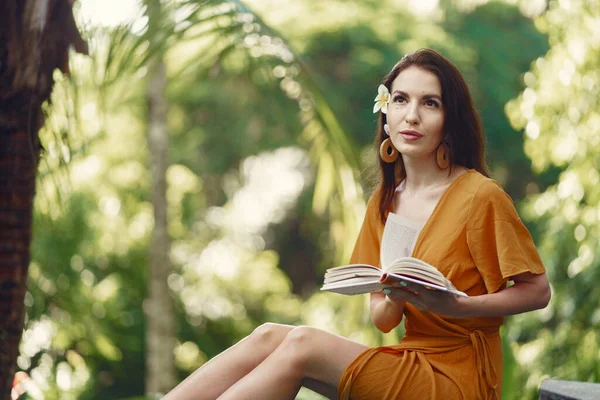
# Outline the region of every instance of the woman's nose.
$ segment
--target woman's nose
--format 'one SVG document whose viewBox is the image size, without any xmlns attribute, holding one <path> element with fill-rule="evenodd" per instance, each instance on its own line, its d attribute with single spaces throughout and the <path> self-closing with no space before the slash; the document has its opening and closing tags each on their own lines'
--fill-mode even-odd
<svg viewBox="0 0 600 400">
<path fill-rule="evenodd" d="M 405 118 L 406 122 L 412 125 L 418 124 L 420 120 L 419 118 L 418 109 L 418 105 L 416 104 L 412 104 L 407 108 L 407 112 Z"/>
</svg>

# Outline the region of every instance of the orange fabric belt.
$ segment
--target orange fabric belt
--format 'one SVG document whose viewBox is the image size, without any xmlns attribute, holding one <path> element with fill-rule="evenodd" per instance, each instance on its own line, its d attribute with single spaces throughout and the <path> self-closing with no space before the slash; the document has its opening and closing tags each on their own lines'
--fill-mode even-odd
<svg viewBox="0 0 600 400">
<path fill-rule="evenodd" d="M 485 396 L 491 387 L 491 398 L 497 400 L 499 399 L 496 391 L 498 384 L 498 380 L 496 371 L 491 359 L 489 343 L 488 344 L 487 336 L 482 331 L 476 330 L 469 334 L 470 339 L 474 349 L 476 362 L 476 367 L 480 375 L 479 386 L 481 394 Z"/>
<path fill-rule="evenodd" d="M 408 333 L 398 345 L 371 348 L 364 352 L 358 362 L 351 365 L 354 369 L 349 378 L 345 383 L 340 395 L 342 399 L 349 399 L 350 391 L 353 378 L 368 362 L 373 356 L 380 352 L 391 354 L 396 354 L 406 351 L 413 351 L 428 354 L 444 352 L 456 350 L 465 346 L 471 344 L 474 352 L 476 367 L 479 374 L 478 387 L 481 399 L 490 400 L 499 400 L 496 390 L 499 383 L 496 370 L 492 362 L 488 339 L 499 335 L 498 330 L 487 334 L 480 330 L 451 336 L 433 336 Z"/>
</svg>

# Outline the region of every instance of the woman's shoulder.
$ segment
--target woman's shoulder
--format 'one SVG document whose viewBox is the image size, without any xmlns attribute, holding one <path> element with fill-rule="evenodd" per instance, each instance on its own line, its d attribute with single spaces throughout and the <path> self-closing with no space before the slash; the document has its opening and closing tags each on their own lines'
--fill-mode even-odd
<svg viewBox="0 0 600 400">
<path fill-rule="evenodd" d="M 471 194 L 466 196 L 469 204 L 465 207 L 469 210 L 469 220 L 472 221 L 482 219 L 484 215 L 492 213 L 501 219 L 512 220 L 518 215 L 513 200 L 499 182 L 476 171 L 470 169 L 469 175 L 465 181 L 466 193 Z"/>
<path fill-rule="evenodd" d="M 475 201 L 484 201 L 488 199 L 494 199 L 500 197 L 505 198 L 507 195 L 500 183 L 493 179 L 484 175 L 476 170 L 468 170 L 465 174 L 467 175 L 463 181 L 462 188 L 472 194 Z"/>
</svg>

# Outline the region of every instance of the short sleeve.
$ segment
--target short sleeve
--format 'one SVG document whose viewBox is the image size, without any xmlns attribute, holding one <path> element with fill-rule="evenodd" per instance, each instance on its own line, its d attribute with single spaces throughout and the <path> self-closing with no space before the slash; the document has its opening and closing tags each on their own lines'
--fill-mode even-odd
<svg viewBox="0 0 600 400">
<path fill-rule="evenodd" d="M 493 293 L 501 289 L 510 277 L 526 272 L 541 274 L 545 272 L 544 266 L 530 234 L 520 218 L 509 195 L 494 181 L 488 180 L 479 187 L 472 200 L 469 219 L 467 223 L 467 243 L 475 264 L 483 278 L 486 287 L 489 293 Z"/>
<path fill-rule="evenodd" d="M 382 225 L 379 215 L 378 206 L 379 197 L 376 191 L 368 201 L 364 219 L 350 260 L 350 264 L 369 264 L 380 268 L 380 236 L 377 229 Z"/>
</svg>

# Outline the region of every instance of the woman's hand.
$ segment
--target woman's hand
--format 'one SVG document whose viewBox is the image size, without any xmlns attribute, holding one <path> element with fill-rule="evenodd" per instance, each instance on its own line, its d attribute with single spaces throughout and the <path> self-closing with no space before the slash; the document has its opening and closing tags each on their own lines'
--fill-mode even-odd
<svg viewBox="0 0 600 400">
<path fill-rule="evenodd" d="M 448 292 L 431 289 L 431 290 L 426 289 L 419 285 L 409 282 L 402 281 L 406 286 L 399 285 L 385 289 L 383 293 L 387 295 L 390 299 L 397 301 L 406 301 L 414 306 L 421 311 L 425 311 L 449 317 L 459 318 L 466 314 L 465 309 L 469 306 L 466 304 L 469 299 Z"/>
<path fill-rule="evenodd" d="M 400 298 L 393 298 L 380 292 L 373 292 L 370 297 L 370 311 L 371 319 L 375 326 L 382 332 L 387 333 L 397 326 L 402 321 L 404 309 L 405 300 Z"/>
</svg>

